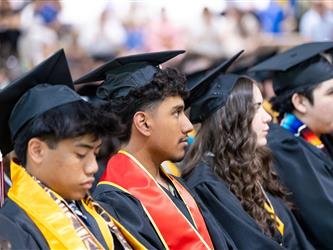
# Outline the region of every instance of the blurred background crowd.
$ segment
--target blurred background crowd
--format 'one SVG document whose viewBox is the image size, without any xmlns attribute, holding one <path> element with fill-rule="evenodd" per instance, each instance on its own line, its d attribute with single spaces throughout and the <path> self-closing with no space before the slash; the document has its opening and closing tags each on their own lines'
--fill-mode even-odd
<svg viewBox="0 0 333 250">
<path fill-rule="evenodd" d="M 59 48 L 64 48 L 69 60 L 73 78 L 76 79 L 104 61 L 116 56 L 144 52 L 177 49 L 184 49 L 188 52 L 176 62 L 178 67 L 186 73 L 189 73 L 206 68 L 244 48 L 247 54 L 244 60 L 254 61 L 261 54 L 272 49 L 289 47 L 307 41 L 318 41 L 333 40 L 333 1 L 329 0 L 306 1 L 302 0 L 223 0 L 189 1 L 185 0 L 153 1 L 81 0 L 0 0 L 0 89 L 24 72 L 36 65 Z"/>
</svg>

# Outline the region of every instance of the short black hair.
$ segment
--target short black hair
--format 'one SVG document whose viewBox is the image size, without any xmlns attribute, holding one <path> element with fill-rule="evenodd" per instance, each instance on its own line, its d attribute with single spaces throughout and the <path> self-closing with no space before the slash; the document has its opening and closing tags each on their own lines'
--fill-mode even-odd
<svg viewBox="0 0 333 250">
<path fill-rule="evenodd" d="M 291 113 L 293 112 L 295 108 L 292 102 L 292 96 L 296 93 L 302 95 L 308 99 L 311 105 L 313 104 L 313 93 L 314 89 L 318 87 L 320 85 L 310 85 L 312 86 L 301 87 L 285 94 L 277 96 L 272 97 L 270 100 L 272 107 L 273 110 L 279 113 L 278 119 L 279 121 L 284 118 L 285 113 Z"/>
<path fill-rule="evenodd" d="M 109 113 L 105 114 L 100 112 L 89 103 L 84 101 L 76 101 L 78 102 L 68 103 L 51 109 L 36 117 L 27 123 L 17 134 L 15 138 L 13 138 L 14 144 L 14 149 L 17 159 L 22 166 L 25 166 L 27 162 L 27 146 L 30 139 L 37 137 L 45 141 L 50 148 L 56 148 L 59 141 L 70 138 L 74 138 L 85 135 L 90 134 L 96 137 L 96 139 L 99 138 L 107 133 L 112 135 L 117 134 L 121 127 L 113 113 Z"/>
<path fill-rule="evenodd" d="M 188 96 L 188 92 L 185 87 L 186 79 L 185 75 L 181 73 L 176 69 L 167 68 L 163 70 L 159 69 L 151 82 L 139 88 L 131 90 L 126 97 L 110 98 L 109 102 L 104 106 L 104 110 L 114 112 L 120 119 L 124 127 L 123 133 L 119 134 L 118 139 L 123 143 L 129 141 L 131 134 L 132 119 L 135 113 L 140 110 L 146 110 L 147 108 L 159 103 L 169 96 L 179 96 L 184 99 Z"/>
</svg>

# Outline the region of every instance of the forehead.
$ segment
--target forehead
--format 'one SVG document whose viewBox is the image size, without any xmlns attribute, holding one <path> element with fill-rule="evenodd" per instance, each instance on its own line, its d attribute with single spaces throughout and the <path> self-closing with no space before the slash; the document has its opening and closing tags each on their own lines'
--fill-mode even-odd
<svg viewBox="0 0 333 250">
<path fill-rule="evenodd" d="M 261 102 L 263 98 L 262 97 L 261 91 L 260 91 L 259 87 L 255 84 L 253 84 L 253 98 L 255 102 Z"/>
<path fill-rule="evenodd" d="M 91 134 L 86 134 L 84 135 L 72 138 L 68 138 L 60 141 L 59 142 L 58 144 L 66 146 L 70 146 L 79 147 L 83 145 L 97 146 L 98 145 L 101 143 L 101 139 Z"/>
<path fill-rule="evenodd" d="M 159 108 L 160 109 L 167 109 L 171 110 L 172 109 L 180 106 L 184 106 L 184 100 L 179 96 L 169 96 L 171 97 L 167 97 L 160 103 Z"/>
<path fill-rule="evenodd" d="M 320 91 L 320 92 L 324 91 L 323 92 L 329 89 L 333 88 L 333 78 L 331 79 L 330 79 L 326 81 L 323 82 L 316 87 L 315 90 L 319 90 L 316 92 Z"/>
</svg>

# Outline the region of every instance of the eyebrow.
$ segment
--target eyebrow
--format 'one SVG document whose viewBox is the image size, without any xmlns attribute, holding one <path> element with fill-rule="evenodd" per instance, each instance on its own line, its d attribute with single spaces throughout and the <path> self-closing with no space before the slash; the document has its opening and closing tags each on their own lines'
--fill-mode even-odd
<svg viewBox="0 0 333 250">
<path fill-rule="evenodd" d="M 76 144 L 75 147 L 79 147 L 91 149 L 94 149 L 95 147 L 92 145 L 91 144 L 79 143 L 80 144 Z M 101 144 L 102 144 L 101 142 L 96 148 L 102 147 L 101 146 Z"/>
<path fill-rule="evenodd" d="M 330 93 L 333 92 L 333 87 L 331 87 L 327 89 L 326 92 L 326 93 Z"/>
<path fill-rule="evenodd" d="M 185 105 L 183 104 L 179 104 L 181 105 L 177 105 L 173 107 L 172 106 L 172 111 L 178 110 L 181 109 L 183 110 L 185 107 Z"/>
</svg>

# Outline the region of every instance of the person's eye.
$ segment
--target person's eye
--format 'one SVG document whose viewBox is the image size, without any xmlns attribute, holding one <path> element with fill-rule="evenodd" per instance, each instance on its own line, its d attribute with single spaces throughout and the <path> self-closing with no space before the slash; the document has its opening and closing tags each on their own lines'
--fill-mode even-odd
<svg viewBox="0 0 333 250">
<path fill-rule="evenodd" d="M 263 103 L 255 103 L 254 106 L 256 110 L 259 110 L 261 108 L 262 104 Z"/>
<path fill-rule="evenodd" d="M 179 110 L 175 111 L 174 115 L 175 117 L 179 117 L 181 113 L 181 112 L 182 111 Z"/>
<path fill-rule="evenodd" d="M 81 159 L 85 158 L 86 154 L 84 154 L 76 153 L 76 156 L 80 159 Z"/>
</svg>

